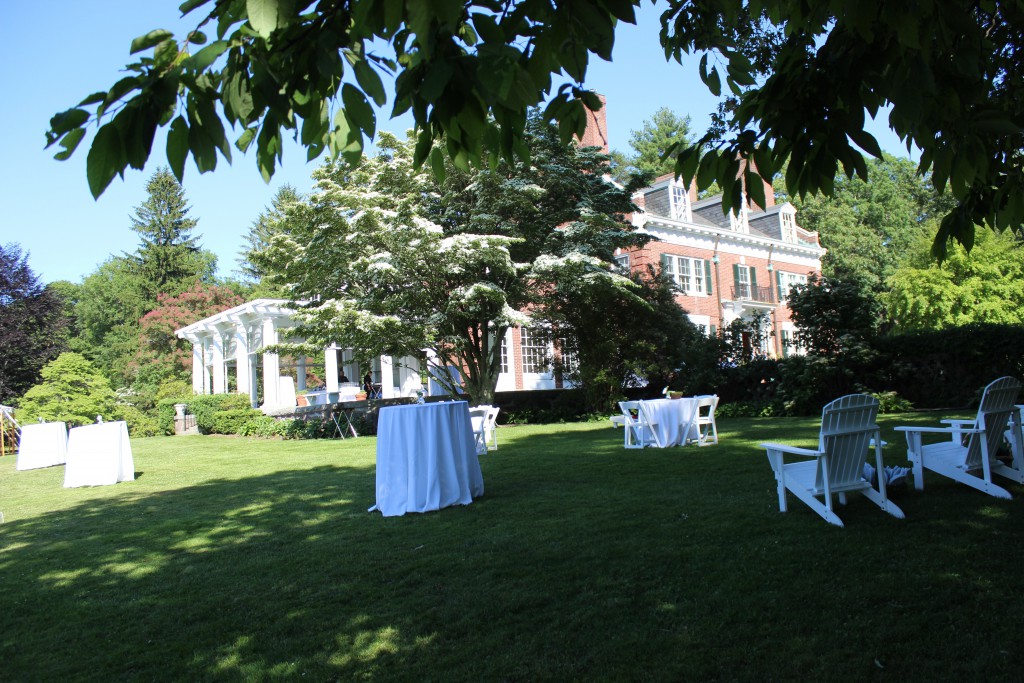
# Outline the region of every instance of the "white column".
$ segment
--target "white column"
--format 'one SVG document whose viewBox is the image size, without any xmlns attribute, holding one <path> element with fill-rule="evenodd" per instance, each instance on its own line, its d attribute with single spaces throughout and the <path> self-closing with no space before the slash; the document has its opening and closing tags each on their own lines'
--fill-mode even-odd
<svg viewBox="0 0 1024 683">
<path fill-rule="evenodd" d="M 306 382 L 306 360 L 305 356 L 300 356 L 296 358 L 296 372 L 297 382 L 296 391 L 302 391 L 307 389 Z"/>
<path fill-rule="evenodd" d="M 339 391 L 338 373 L 338 357 L 336 344 L 332 344 L 324 351 L 325 365 L 325 373 L 326 391 L 331 392 L 335 392 Z"/>
<path fill-rule="evenodd" d="M 192 344 L 192 389 L 195 394 L 205 394 L 205 384 L 204 380 L 205 372 L 205 366 L 203 352 L 203 344 L 201 338 L 195 338 L 191 340 Z"/>
<path fill-rule="evenodd" d="M 416 391 L 422 389 L 422 383 L 419 371 L 420 369 L 420 359 L 414 356 L 406 356 L 401 359 L 399 370 L 400 383 L 399 384 L 401 395 L 406 396 L 414 396 Z"/>
<path fill-rule="evenodd" d="M 382 398 L 395 398 L 393 372 L 393 361 L 391 356 L 380 356 L 380 369 Z"/>
<path fill-rule="evenodd" d="M 222 394 L 226 392 L 226 383 L 224 363 L 224 359 L 223 336 L 219 330 L 215 330 L 213 335 L 211 348 L 212 354 L 212 394 Z"/>
<path fill-rule="evenodd" d="M 234 332 L 236 352 L 236 367 L 237 393 L 242 394 L 249 394 L 251 385 L 249 350 L 247 329 L 244 323 L 239 322 L 235 324 Z"/>
<path fill-rule="evenodd" d="M 279 392 L 280 361 L 277 354 L 263 353 L 263 384 L 264 406 L 276 406 L 280 403 Z M 277 343 L 278 339 L 275 324 L 273 318 L 263 319 L 263 346 L 269 346 Z"/>
</svg>

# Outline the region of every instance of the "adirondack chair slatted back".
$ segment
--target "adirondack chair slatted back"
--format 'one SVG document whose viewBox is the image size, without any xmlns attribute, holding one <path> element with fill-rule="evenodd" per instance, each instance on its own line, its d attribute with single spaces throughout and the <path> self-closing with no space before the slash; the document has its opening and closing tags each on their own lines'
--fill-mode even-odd
<svg viewBox="0 0 1024 683">
<path fill-rule="evenodd" d="M 1003 377 L 992 382 L 984 390 L 975 424 L 985 427 L 985 439 L 988 453 L 990 458 L 994 457 L 1002 442 L 1012 411 L 1016 410 L 1015 406 L 1021 386 L 1020 382 L 1012 377 Z M 980 434 L 971 434 L 968 440 L 965 458 L 965 469 L 970 470 L 982 467 L 982 443 Z"/>
<path fill-rule="evenodd" d="M 870 396 L 857 394 L 841 397 L 824 406 L 818 449 L 829 454 L 827 471 L 830 488 L 837 490 L 849 485 L 860 484 L 870 441 L 877 433 L 876 417 L 879 405 L 878 400 Z M 816 478 L 816 488 L 824 488 L 823 473 L 820 469 Z"/>
</svg>

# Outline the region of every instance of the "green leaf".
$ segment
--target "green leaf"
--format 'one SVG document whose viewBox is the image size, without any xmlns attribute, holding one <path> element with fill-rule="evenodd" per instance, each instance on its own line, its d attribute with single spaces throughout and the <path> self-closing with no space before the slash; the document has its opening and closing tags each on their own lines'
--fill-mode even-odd
<svg viewBox="0 0 1024 683">
<path fill-rule="evenodd" d="M 60 144 L 63 150 L 55 154 L 54 158 L 62 161 L 68 159 L 73 153 L 84 136 L 85 132 L 85 128 L 76 128 L 67 133 L 61 140 Z"/>
<path fill-rule="evenodd" d="M 721 80 L 717 68 L 713 68 L 710 73 L 707 80 L 705 82 L 711 93 L 717 97 L 721 95 Z"/>
<path fill-rule="evenodd" d="M 185 163 L 189 149 L 189 132 L 187 123 L 183 116 L 178 115 L 171 124 L 168 131 L 166 146 L 167 159 L 171 169 L 178 181 L 182 183 Z"/>
<path fill-rule="evenodd" d="M 47 138 L 48 142 L 47 147 L 53 144 L 62 136 L 69 131 L 84 126 L 89 119 L 89 115 L 87 111 L 81 109 L 73 108 L 60 113 L 53 116 L 50 121 L 50 129 L 47 134 Z"/>
<path fill-rule="evenodd" d="M 215 62 L 217 58 L 225 52 L 229 46 L 228 41 L 216 41 L 200 50 L 194 55 L 187 60 L 187 66 L 197 72 L 204 71 Z"/>
<path fill-rule="evenodd" d="M 269 38 L 273 31 L 286 25 L 295 14 L 294 0 L 246 0 L 246 7 L 249 23 L 259 36 L 265 39 Z M 229 13 L 225 11 L 221 18 L 227 17 Z"/>
<path fill-rule="evenodd" d="M 201 31 L 196 30 L 191 32 L 188 36 L 187 41 L 192 44 L 197 45 L 204 45 L 207 41 L 207 36 Z"/>
<path fill-rule="evenodd" d="M 87 176 L 90 190 L 94 198 L 98 198 L 109 185 L 116 174 L 122 173 L 125 166 L 123 146 L 118 133 L 112 124 L 108 123 L 99 129 L 92 143 L 87 159 Z"/>
<path fill-rule="evenodd" d="M 236 148 L 244 154 L 248 149 L 256 135 L 256 128 L 246 128 L 235 142 Z"/>
<path fill-rule="evenodd" d="M 173 38 L 173 33 L 165 29 L 156 29 L 142 36 L 136 37 L 131 44 L 130 54 L 135 54 L 155 46 L 169 39 Z"/>
<path fill-rule="evenodd" d="M 869 154 L 879 159 L 883 158 L 883 154 L 878 142 L 871 134 L 861 129 L 848 131 L 848 135 L 855 144 Z"/>
<path fill-rule="evenodd" d="M 370 138 L 374 138 L 376 122 L 374 111 L 361 91 L 351 84 L 346 83 L 342 90 L 342 100 L 348 117 L 354 123 Z"/>
<path fill-rule="evenodd" d="M 183 16 L 198 7 L 213 1 L 214 0 L 187 0 L 179 6 L 179 10 Z"/>
<path fill-rule="evenodd" d="M 357 81 L 364 92 L 371 97 L 378 107 L 383 107 L 387 100 L 384 88 L 381 80 L 375 69 L 366 60 L 361 60 L 356 62 L 354 69 Z"/>
<path fill-rule="evenodd" d="M 419 168 L 427 158 L 431 151 L 433 141 L 431 133 L 427 128 L 419 132 L 415 149 L 413 163 L 416 168 Z"/>
<path fill-rule="evenodd" d="M 434 147 L 430 155 L 432 169 L 434 176 L 439 183 L 443 183 L 446 177 L 446 171 L 444 161 L 444 152 L 438 147 Z"/>
</svg>

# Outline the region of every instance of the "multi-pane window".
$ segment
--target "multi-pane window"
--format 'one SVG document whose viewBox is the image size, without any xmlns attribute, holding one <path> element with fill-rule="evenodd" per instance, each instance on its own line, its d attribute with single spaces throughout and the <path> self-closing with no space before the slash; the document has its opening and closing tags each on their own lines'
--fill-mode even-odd
<svg viewBox="0 0 1024 683">
<path fill-rule="evenodd" d="M 521 348 L 523 368 L 523 373 L 538 374 L 548 373 L 549 368 L 549 342 L 547 332 L 543 329 L 523 327 L 521 331 Z"/>
<path fill-rule="evenodd" d="M 662 259 L 662 269 L 685 294 L 711 294 L 710 275 L 710 264 L 707 260 L 663 254 Z"/>
<path fill-rule="evenodd" d="M 561 363 L 563 374 L 573 374 L 578 368 L 579 364 L 576 349 L 569 347 L 567 339 L 563 338 L 558 340 L 561 353 Z"/>
<path fill-rule="evenodd" d="M 503 336 L 501 341 L 500 352 L 500 373 L 505 374 L 509 373 L 509 358 L 508 351 L 507 336 Z"/>
<path fill-rule="evenodd" d="M 737 296 L 740 298 L 752 298 L 752 280 L 749 266 L 740 265 L 735 268 Z"/>
<path fill-rule="evenodd" d="M 673 181 L 670 186 L 670 217 L 677 220 L 692 221 L 691 207 L 689 194 L 686 188 L 680 183 Z"/>
<path fill-rule="evenodd" d="M 796 226 L 794 214 L 788 211 L 784 211 L 780 213 L 780 221 L 782 242 L 797 243 Z"/>
<path fill-rule="evenodd" d="M 615 263 L 618 268 L 627 273 L 630 271 L 631 266 L 630 253 L 622 253 L 614 256 Z"/>
<path fill-rule="evenodd" d="M 780 302 L 784 302 L 788 297 L 791 288 L 795 285 L 805 285 L 807 282 L 807 276 L 803 274 L 790 273 L 778 271 L 778 297 Z"/>
</svg>

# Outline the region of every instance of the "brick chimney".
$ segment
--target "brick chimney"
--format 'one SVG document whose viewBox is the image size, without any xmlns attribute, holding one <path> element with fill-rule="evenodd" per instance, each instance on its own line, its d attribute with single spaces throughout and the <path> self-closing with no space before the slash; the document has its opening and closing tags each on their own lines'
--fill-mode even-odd
<svg viewBox="0 0 1024 683">
<path fill-rule="evenodd" d="M 765 202 L 766 206 L 762 207 L 755 204 L 746 190 L 746 182 L 744 176 L 746 167 L 748 163 L 752 171 L 757 172 L 756 164 L 752 158 L 744 160 L 741 160 L 737 178 L 744 182 L 744 193 L 747 198 L 748 208 L 752 210 L 760 210 L 764 211 L 775 205 L 774 190 L 770 182 L 766 181 L 758 176 L 764 187 Z"/>
<path fill-rule="evenodd" d="M 603 106 L 595 112 L 586 109 L 587 123 L 585 131 L 580 141 L 580 147 L 592 146 L 599 147 L 606 154 L 610 152 L 607 129 L 606 106 L 607 101 L 605 96 L 599 94 L 598 96 Z"/>
</svg>

